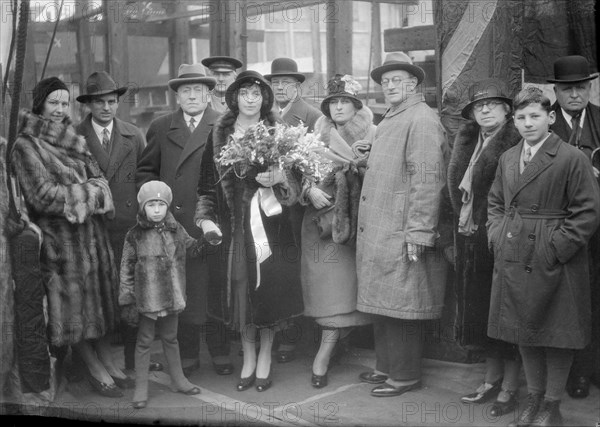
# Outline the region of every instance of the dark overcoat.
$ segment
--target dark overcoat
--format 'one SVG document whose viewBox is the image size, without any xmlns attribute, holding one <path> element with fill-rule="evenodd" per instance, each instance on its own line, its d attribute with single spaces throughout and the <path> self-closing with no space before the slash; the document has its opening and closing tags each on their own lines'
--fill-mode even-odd
<svg viewBox="0 0 600 427">
<path fill-rule="evenodd" d="M 49 324 L 48 329 L 51 344 L 58 346 L 75 344 L 83 340 L 97 339 L 114 329 L 117 319 L 117 270 L 105 223 L 105 215 L 114 216 L 114 207 L 109 186 L 98 165 L 89 151 L 85 139 L 77 134 L 67 118 L 61 123 L 55 123 L 27 111 L 20 113 L 19 134 L 11 154 L 11 167 L 19 182 L 31 220 L 42 229 L 41 267 L 45 280 L 48 303 Z"/>
<path fill-rule="evenodd" d="M 308 126 L 308 132 L 312 132 L 318 118 L 322 116 L 321 111 L 316 108 L 300 97 L 291 102 L 290 110 L 283 114 L 282 119 L 283 121 L 291 126 L 297 126 L 302 122 L 304 126 Z"/>
<path fill-rule="evenodd" d="M 479 156 L 472 169 L 473 222 L 479 227 L 473 236 L 465 236 L 458 233 L 455 226 L 455 278 L 454 283 L 457 299 L 456 328 L 457 340 L 462 345 L 483 345 L 487 340 L 487 323 L 492 282 L 493 256 L 488 250 L 487 234 L 486 230 L 488 194 L 494 179 L 499 158 L 503 152 L 517 144 L 521 138 L 512 120 L 508 120 L 490 140 Z M 478 142 L 481 128 L 475 121 L 469 121 L 460 127 L 456 136 L 448 169 L 448 188 L 456 225 L 462 208 L 462 193 L 459 186 L 466 172 Z"/>
<path fill-rule="evenodd" d="M 201 175 L 201 160 L 207 144 L 207 138 L 218 115 L 208 106 L 192 135 L 186 124 L 181 109 L 156 119 L 151 123 L 146 135 L 147 145 L 138 163 L 136 182 L 138 188 L 149 180 L 161 180 L 171 187 L 173 195 L 171 210 L 175 218 L 193 238 L 200 238 L 203 232 L 195 226 L 193 219 L 197 200 L 196 187 Z M 188 259 L 186 267 L 187 287 L 187 309 L 179 316 L 183 323 L 199 324 L 204 323 L 206 315 L 206 284 L 208 280 L 206 263 L 196 259 Z"/>
<path fill-rule="evenodd" d="M 303 311 L 300 278 L 300 255 L 299 246 L 292 231 L 289 206 L 297 202 L 300 192 L 300 185 L 288 174 L 288 183 L 275 185 L 272 189 L 282 205 L 282 214 L 267 217 L 261 209 L 261 216 L 272 253 L 267 259 L 260 264 L 260 286 L 256 289 L 257 275 L 255 243 L 250 226 L 250 202 L 260 186 L 255 179 L 248 177 L 243 179 L 243 193 L 239 201 L 234 197 L 235 187 L 240 180 L 232 170 L 218 171 L 215 165 L 214 158 L 228 141 L 229 136 L 233 134 L 236 115 L 229 111 L 219 118 L 209 138 L 208 145 L 202 160 L 202 177 L 198 183 L 198 200 L 195 218 L 196 222 L 206 219 L 214 221 L 224 233 L 221 245 L 206 249 L 213 261 L 209 264 L 211 280 L 208 298 L 208 309 L 211 316 L 221 319 L 228 325 L 233 319 L 233 306 L 231 278 L 231 262 L 246 261 L 248 276 L 248 304 L 249 322 L 258 326 L 272 326 L 280 321 L 301 315 Z M 239 248 L 230 248 L 233 231 L 233 226 L 236 222 L 242 224 L 243 230 L 245 253 L 241 253 Z M 270 113 L 263 119 L 267 125 L 275 125 L 274 114 Z M 242 214 L 242 218 L 237 218 L 233 215 L 236 208 L 233 203 L 242 203 L 238 207 Z"/>
<path fill-rule="evenodd" d="M 76 131 L 85 138 L 90 151 L 96 160 L 109 183 L 115 207 L 115 218 L 107 222 L 107 226 L 118 265 L 123 247 L 124 239 L 128 230 L 135 225 L 138 206 L 137 201 L 137 192 L 135 178 L 137 163 L 146 144 L 145 138 L 140 129 L 133 125 L 116 118 L 113 122 L 113 130 L 111 134 L 111 149 L 109 153 L 103 148 L 91 123 L 91 114 L 76 126 Z"/>
<path fill-rule="evenodd" d="M 489 194 L 488 220 L 487 224 L 489 244 L 493 248 L 495 261 L 488 327 L 488 335 L 493 338 L 521 345 L 579 349 L 586 345 L 590 337 L 590 294 L 587 252 L 587 241 L 597 228 L 600 215 L 600 199 L 598 186 L 585 155 L 563 141 L 553 132 L 520 175 L 519 170 L 520 155 L 523 148 L 523 141 L 503 154 L 500 159 L 495 179 Z"/>
</svg>

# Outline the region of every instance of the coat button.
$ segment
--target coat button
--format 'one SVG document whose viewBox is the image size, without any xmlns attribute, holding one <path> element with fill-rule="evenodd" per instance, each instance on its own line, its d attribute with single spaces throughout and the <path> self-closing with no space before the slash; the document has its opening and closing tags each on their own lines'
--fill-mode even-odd
<svg viewBox="0 0 600 427">
<path fill-rule="evenodd" d="M 528 239 L 534 241 L 535 241 L 536 237 L 535 234 L 532 233 L 528 235 Z"/>
<path fill-rule="evenodd" d="M 126 203 L 127 208 L 128 207 L 131 207 L 132 205 L 132 203 L 129 199 Z"/>
<path fill-rule="evenodd" d="M 366 196 L 362 196 L 361 198 L 363 202 L 364 201 L 366 200 Z"/>
<path fill-rule="evenodd" d="M 539 207 L 537 204 L 535 204 L 531 205 L 531 208 L 530 208 L 532 212 L 534 212 L 538 211 Z"/>
<path fill-rule="evenodd" d="M 175 176 L 176 179 L 179 179 L 181 177 L 181 173 L 177 173 Z"/>
<path fill-rule="evenodd" d="M 532 271 L 532 270 L 531 266 L 527 265 L 525 268 L 525 270 L 527 273 L 531 273 Z"/>
<path fill-rule="evenodd" d="M 180 205 L 176 205 L 175 208 L 177 210 L 181 210 L 181 206 Z"/>
<path fill-rule="evenodd" d="M 364 231 L 364 229 L 361 225 L 361 227 L 359 227 L 359 231 L 362 232 Z"/>
<path fill-rule="evenodd" d="M 509 239 L 513 237 L 512 233 L 510 232 L 507 233 L 507 238 L 509 238 Z"/>
</svg>

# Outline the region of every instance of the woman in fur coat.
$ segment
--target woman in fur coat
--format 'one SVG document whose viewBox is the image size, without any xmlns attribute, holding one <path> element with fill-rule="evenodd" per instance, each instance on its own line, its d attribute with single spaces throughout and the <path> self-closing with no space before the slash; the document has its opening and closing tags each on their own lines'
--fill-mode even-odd
<svg viewBox="0 0 600 427">
<path fill-rule="evenodd" d="M 19 119 L 19 132 L 10 155 L 12 171 L 19 183 L 31 219 L 42 231 L 41 265 L 48 299 L 48 332 L 51 345 L 58 347 L 71 345 L 78 351 L 87 365 L 89 382 L 100 394 L 111 397 L 123 396 L 116 383 L 127 386 L 134 385 L 113 361 L 108 334 L 115 328 L 117 317 L 117 271 L 105 224 L 105 217 L 115 213 L 110 189 L 97 164 L 93 159 L 84 138 L 76 134 L 68 114 L 70 94 L 66 85 L 58 78 L 52 77 L 40 81 L 33 90 L 33 111 L 22 110 Z"/>
<path fill-rule="evenodd" d="M 496 417 L 514 410 L 517 404 L 518 376 L 520 368 L 519 355 L 516 346 L 486 337 L 493 268 L 493 257 L 488 248 L 486 228 L 488 194 L 494 179 L 500 155 L 519 142 L 521 137 L 510 119 L 512 101 L 507 97 L 504 83 L 496 79 L 486 79 L 469 87 L 470 102 L 462 109 L 462 115 L 469 121 L 460 128 L 455 140 L 448 170 L 448 186 L 453 210 L 458 222 L 456 228 L 456 253 L 455 280 L 458 304 L 456 321 L 458 340 L 461 345 L 484 347 L 486 354 L 486 372 L 484 381 L 476 391 L 460 398 L 464 403 L 482 403 L 497 395 L 496 400 L 489 413 Z"/>
<path fill-rule="evenodd" d="M 284 326 L 286 320 L 301 315 L 303 310 L 299 275 L 299 247 L 293 236 L 289 206 L 297 201 L 301 189 L 292 176 L 273 168 L 254 176 L 249 173 L 242 179 L 231 168 L 223 167 L 217 169 L 214 160 L 232 136 L 242 136 L 247 129 L 262 120 L 268 126 L 275 125 L 275 117 L 271 111 L 274 98 L 271 88 L 261 75 L 254 71 L 245 71 L 239 74 L 226 93 L 226 101 L 230 110 L 220 117 L 209 136 L 201 167 L 202 173 L 198 188 L 199 198 L 194 221 L 203 231 L 205 237 L 221 262 L 209 264 L 210 282 L 208 296 L 208 309 L 213 317 L 221 319 L 240 330 L 244 356 L 241 378 L 237 386 L 238 391 L 246 390 L 255 383 L 257 391 L 264 391 L 271 386 L 271 351 L 275 329 Z M 257 331 L 260 336 L 260 351 L 257 359 L 255 341 Z"/>
<path fill-rule="evenodd" d="M 320 347 L 313 363 L 311 383 L 316 388 L 324 387 L 328 384 L 327 370 L 335 346 L 341 336 L 350 332 L 351 327 L 370 323 L 370 315 L 356 311 L 357 287 L 355 240 L 358 208 L 362 180 L 361 165 L 365 164 L 376 127 L 373 123 L 373 113 L 356 97 L 361 85 L 347 75 L 336 74 L 328 83 L 328 96 L 321 102 L 321 109 L 324 115 L 315 123 L 315 131 L 329 148 L 329 156 L 335 165 L 334 170 L 318 185 L 307 184 L 301 202 L 307 205 L 302 226 L 302 245 L 301 274 L 305 316 L 313 317 L 322 330 Z"/>
</svg>

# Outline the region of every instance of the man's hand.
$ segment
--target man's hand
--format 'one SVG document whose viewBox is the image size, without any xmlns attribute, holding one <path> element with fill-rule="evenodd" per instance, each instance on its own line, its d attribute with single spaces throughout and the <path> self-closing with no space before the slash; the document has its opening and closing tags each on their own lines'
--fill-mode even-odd
<svg viewBox="0 0 600 427">
<path fill-rule="evenodd" d="M 271 187 L 277 184 L 284 182 L 285 178 L 282 172 L 278 167 L 274 166 L 270 166 L 266 172 L 258 173 L 255 179 L 260 184 L 265 187 Z"/>
<path fill-rule="evenodd" d="M 332 197 L 325 192 L 320 189 L 315 187 L 311 187 L 308 192 L 308 197 L 313 205 L 316 209 L 321 209 L 325 207 L 331 206 L 330 200 Z"/>
<path fill-rule="evenodd" d="M 423 253 L 426 246 L 411 243 L 407 242 L 406 244 L 407 246 L 407 250 L 408 258 L 410 262 L 417 262 Z"/>
<path fill-rule="evenodd" d="M 218 226 L 214 222 L 210 220 L 202 220 L 199 225 L 203 232 L 205 238 L 209 244 L 214 245 L 212 246 L 221 244 L 222 240 L 222 233 Z"/>
</svg>

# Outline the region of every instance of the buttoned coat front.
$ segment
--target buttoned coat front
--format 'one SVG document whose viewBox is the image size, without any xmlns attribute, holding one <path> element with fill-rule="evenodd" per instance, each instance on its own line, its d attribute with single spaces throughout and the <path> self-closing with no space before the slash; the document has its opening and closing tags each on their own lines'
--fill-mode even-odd
<svg viewBox="0 0 600 427">
<path fill-rule="evenodd" d="M 186 230 L 190 236 L 199 239 L 203 233 L 193 222 L 197 199 L 197 187 L 201 174 L 201 162 L 208 136 L 218 115 L 208 106 L 194 131 L 190 133 L 181 109 L 156 119 L 151 124 L 146 135 L 148 144 L 139 161 L 136 176 L 136 183 L 138 187 L 151 180 L 161 180 L 171 187 L 173 195 L 171 210 L 175 218 Z M 187 292 L 187 309 L 179 316 L 183 323 L 203 324 L 206 314 L 206 283 L 208 279 L 206 263 L 192 259 L 186 264 Z"/>
<path fill-rule="evenodd" d="M 425 103 L 422 94 L 414 94 L 398 106 L 389 109 L 378 126 L 371 149 L 361 195 L 359 210 L 357 242 L 358 310 L 369 313 L 404 319 L 435 319 L 441 316 L 444 298 L 447 265 L 443 257 L 434 247 L 438 236 L 437 229 L 442 191 L 445 184 L 444 167 L 445 134 L 438 117 Z M 418 262 L 408 262 L 406 248 L 407 242 L 428 247 Z"/>
<path fill-rule="evenodd" d="M 111 149 L 109 154 L 103 147 L 91 123 L 91 114 L 76 126 L 76 131 L 85 138 L 90 151 L 96 160 L 109 184 L 115 207 L 115 218 L 111 221 L 107 221 L 107 225 L 113 250 L 116 256 L 117 263 L 120 262 L 120 255 L 122 251 L 125 236 L 128 230 L 136 224 L 137 206 L 137 192 L 135 178 L 137 163 L 145 147 L 146 143 L 144 136 L 139 128 L 116 117 L 113 122 L 113 128 L 111 136 Z"/>
<path fill-rule="evenodd" d="M 576 148 L 563 142 L 556 134 L 552 133 L 521 174 L 519 164 L 523 141 L 501 155 L 495 179 L 488 196 L 488 239 L 494 252 L 494 269 L 488 328 L 489 337 L 521 345 L 579 349 L 585 346 L 590 336 L 590 293 L 586 242 L 597 228 L 600 212 L 599 189 L 586 156 Z"/>
</svg>

